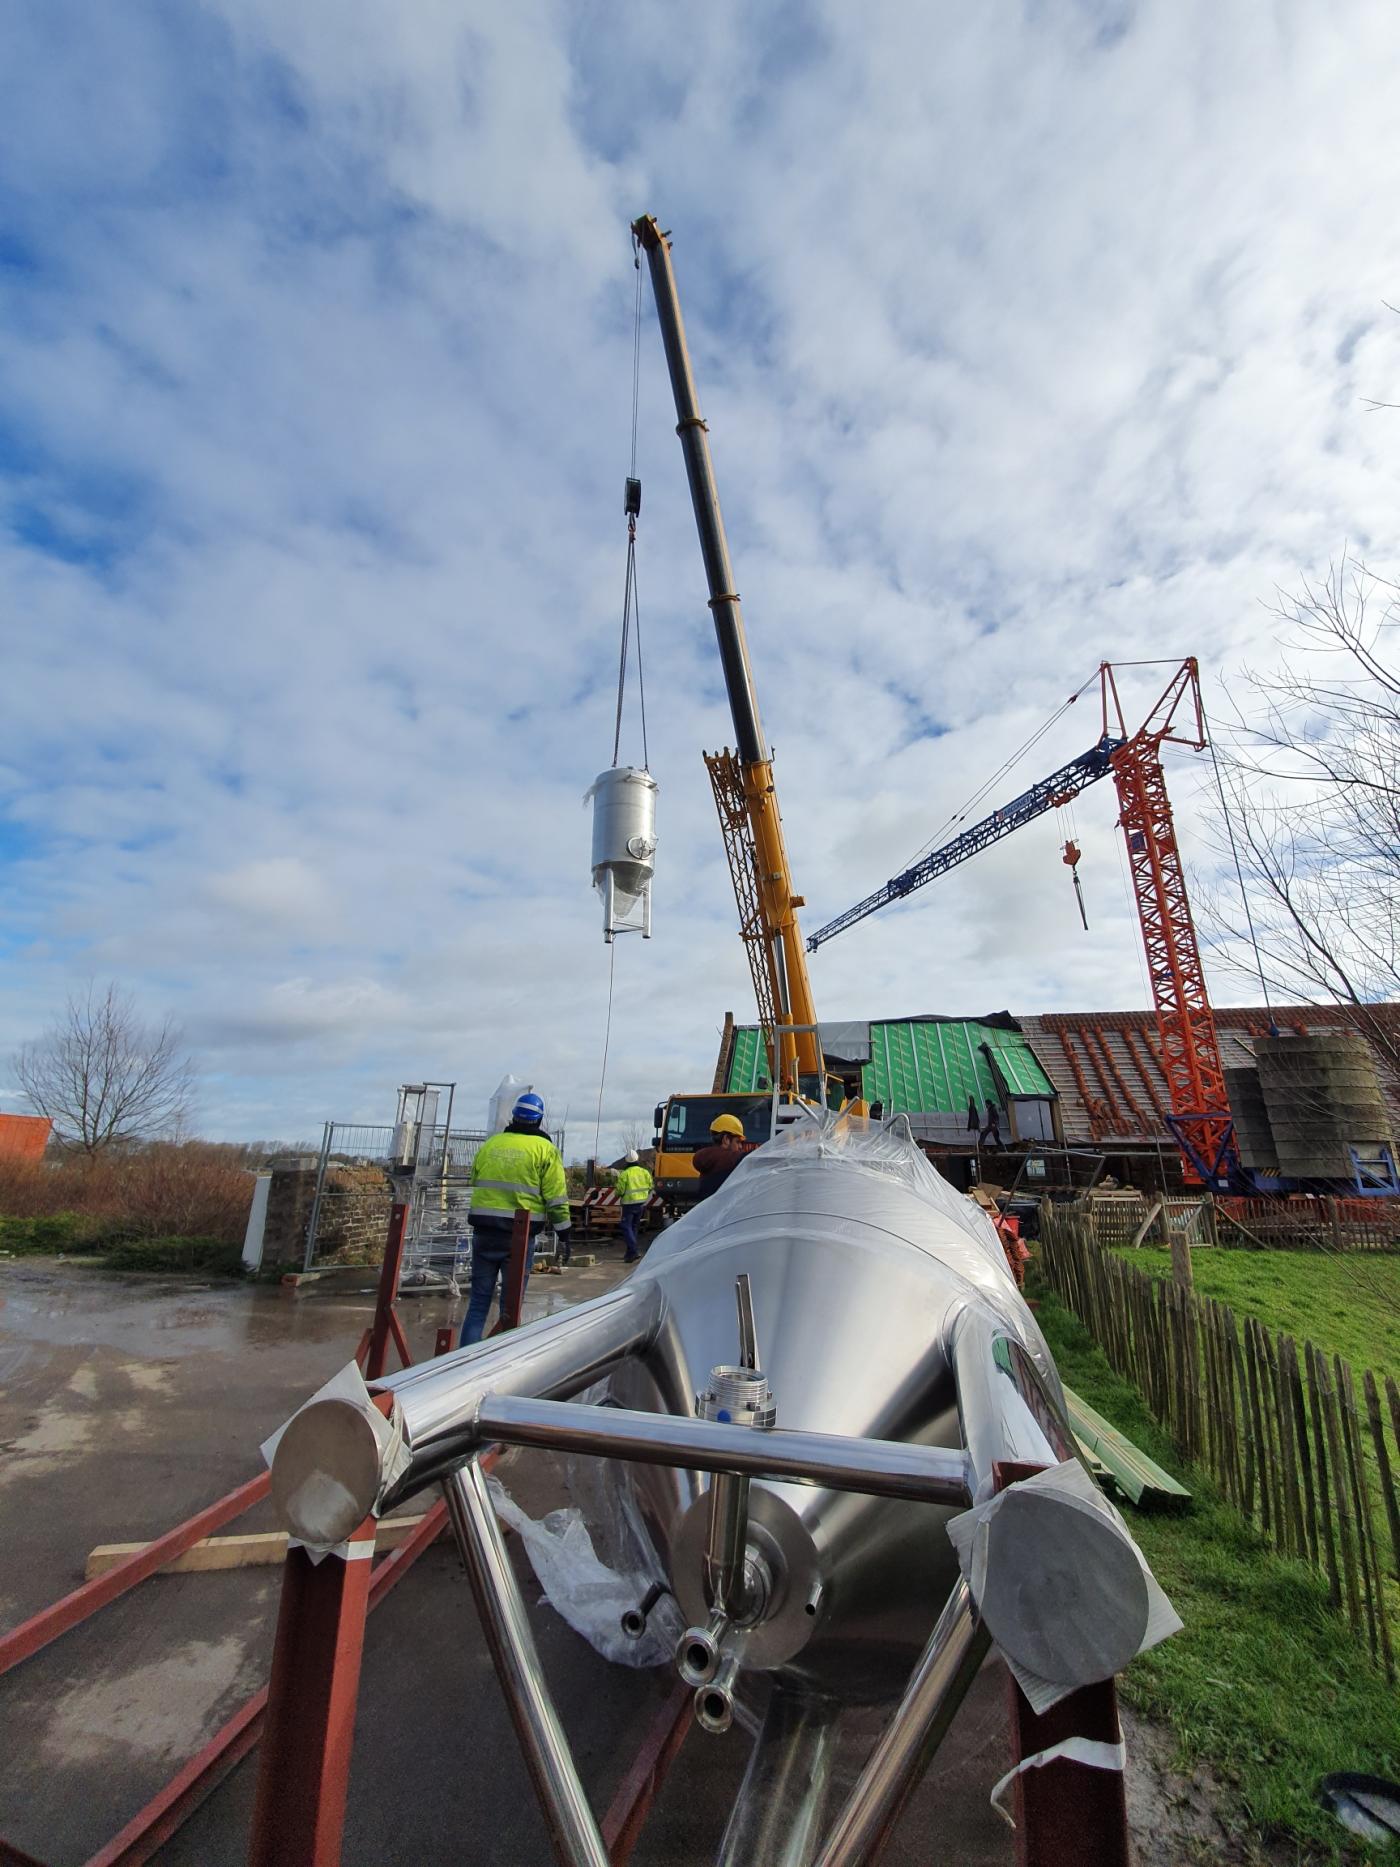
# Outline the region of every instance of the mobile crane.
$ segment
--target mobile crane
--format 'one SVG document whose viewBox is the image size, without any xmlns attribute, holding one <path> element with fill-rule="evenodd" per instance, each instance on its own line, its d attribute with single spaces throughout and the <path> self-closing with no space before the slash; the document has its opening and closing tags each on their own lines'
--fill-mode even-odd
<svg viewBox="0 0 1400 1867">
<path fill-rule="evenodd" d="M 735 748 L 705 755 L 739 911 L 740 933 L 747 953 L 772 1079 L 785 1095 L 826 1100 L 826 1080 L 806 952 L 796 914 L 806 902 L 795 891 L 784 839 L 769 750 L 761 722 L 743 620 L 718 498 L 705 421 L 699 408 L 672 265 L 669 238 L 649 214 L 631 226 L 639 251 L 646 255 L 661 330 L 723 674 L 735 735 Z M 709 1139 L 708 1122 L 728 1105 L 726 1097 L 674 1097 L 657 1109 L 657 1180 L 663 1195 L 683 1193 L 683 1181 L 694 1178 L 687 1156 Z M 737 1112 L 754 1141 L 767 1134 L 766 1098 L 746 1097 Z"/>
<path fill-rule="evenodd" d="M 1224 1073 L 1162 767 L 1161 747 L 1170 742 L 1201 751 L 1208 744 L 1197 662 L 1190 657 L 1178 666 L 1140 728 L 1128 733 L 1117 687 L 1116 668 L 1153 664 L 1100 664 L 1101 734 L 1093 746 L 1007 804 L 887 881 L 882 887 L 819 929 L 807 943 L 811 951 L 880 909 L 903 898 L 1050 809 L 1065 804 L 1096 781 L 1112 773 L 1151 982 L 1163 1070 L 1171 1105 L 1169 1124 L 1184 1154 L 1187 1179 L 1224 1191 L 1239 1172 Z"/>
</svg>

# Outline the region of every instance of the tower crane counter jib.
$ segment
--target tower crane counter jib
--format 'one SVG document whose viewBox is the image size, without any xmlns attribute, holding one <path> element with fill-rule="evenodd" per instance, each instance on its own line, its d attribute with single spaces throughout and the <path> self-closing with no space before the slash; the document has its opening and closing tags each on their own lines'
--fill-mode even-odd
<svg viewBox="0 0 1400 1867">
<path fill-rule="evenodd" d="M 672 266 L 669 241 L 652 215 L 635 221 L 631 232 L 647 259 L 676 409 L 677 423 L 709 590 L 709 602 L 735 734 L 735 750 L 705 755 L 740 911 L 740 931 L 748 953 L 759 1013 L 776 1079 L 787 1089 L 820 1082 L 823 1066 L 805 949 L 796 918 L 803 899 L 794 891 L 773 778 L 771 758 L 760 719 L 742 615 L 717 494 L 706 423 L 699 409 Z"/>
</svg>

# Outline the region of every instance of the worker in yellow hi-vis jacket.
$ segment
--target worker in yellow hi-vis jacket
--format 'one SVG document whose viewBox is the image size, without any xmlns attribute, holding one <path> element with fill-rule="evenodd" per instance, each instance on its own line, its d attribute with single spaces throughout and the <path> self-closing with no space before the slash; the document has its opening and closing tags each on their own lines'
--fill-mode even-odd
<svg viewBox="0 0 1400 1867">
<path fill-rule="evenodd" d="M 514 1105 L 511 1121 L 503 1133 L 491 1137 L 479 1148 L 471 1167 L 470 1220 L 473 1244 L 470 1296 L 460 1339 L 463 1346 L 481 1340 L 487 1317 L 508 1261 L 515 1214 L 522 1209 L 530 1213 L 530 1243 L 526 1275 L 533 1261 L 534 1237 L 548 1220 L 567 1255 L 571 1215 L 562 1158 L 543 1130 L 545 1110 L 541 1097 L 527 1092 Z"/>
<path fill-rule="evenodd" d="M 621 1206 L 621 1229 L 625 1250 L 624 1262 L 636 1262 L 640 1255 L 638 1244 L 638 1225 L 652 1194 L 654 1183 L 651 1172 L 640 1164 L 637 1152 L 630 1149 L 625 1157 L 625 1165 L 617 1172 L 616 1180 Z"/>
</svg>

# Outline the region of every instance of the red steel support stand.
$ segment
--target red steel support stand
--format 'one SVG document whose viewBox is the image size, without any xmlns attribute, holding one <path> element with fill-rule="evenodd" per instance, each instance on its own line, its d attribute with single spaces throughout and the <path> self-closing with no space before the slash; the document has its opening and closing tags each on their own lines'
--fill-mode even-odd
<svg viewBox="0 0 1400 1867">
<path fill-rule="evenodd" d="M 657 1794 L 694 1722 L 693 1693 L 683 1685 L 677 1687 L 659 1709 L 638 1754 L 622 1780 L 601 1823 L 601 1832 L 613 1867 L 626 1867 Z"/>
<path fill-rule="evenodd" d="M 512 1233 L 510 1255 L 507 1263 L 498 1321 L 489 1333 L 493 1335 L 520 1326 L 528 1267 L 530 1232 L 530 1217 L 527 1211 L 521 1209 L 516 1211 Z"/>
<path fill-rule="evenodd" d="M 249 1854 L 249 1867 L 335 1867 L 340 1859 L 359 1678 L 375 1541 L 376 1520 L 367 1517 L 350 1539 L 347 1556 L 330 1555 L 315 1565 L 304 1547 L 291 1548 L 287 1556 L 269 1686 Z"/>
<path fill-rule="evenodd" d="M 173 1529 L 0 1637 L 0 1675 L 29 1657 L 214 1532 L 261 1500 L 270 1489 L 270 1477 L 265 1471 Z"/>
<path fill-rule="evenodd" d="M 1017 1867 L 1076 1867 L 1091 1861 L 1095 1867 L 1130 1867 L 1124 1773 L 1060 1759 L 1016 1776 Z M 1012 1760 L 1017 1764 L 1074 1735 L 1114 1745 L 1122 1741 L 1113 1679 L 1077 1689 L 1043 1715 L 1036 1714 L 1010 1673 Z M 993 1470 L 998 1491 L 1035 1474 L 1040 1466 L 1000 1462 Z"/>
<path fill-rule="evenodd" d="M 356 1358 L 361 1361 L 366 1381 L 379 1379 L 384 1375 L 389 1341 L 391 1334 L 404 1368 L 412 1366 L 412 1359 L 396 1307 L 404 1250 L 409 1206 L 407 1202 L 396 1201 L 391 1208 L 386 1243 L 373 1323 L 362 1339 Z"/>
</svg>

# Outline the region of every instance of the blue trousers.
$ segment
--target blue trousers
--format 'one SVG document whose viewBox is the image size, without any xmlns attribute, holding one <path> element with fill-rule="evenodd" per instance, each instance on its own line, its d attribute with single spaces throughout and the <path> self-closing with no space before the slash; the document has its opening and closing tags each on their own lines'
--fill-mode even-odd
<svg viewBox="0 0 1400 1867">
<path fill-rule="evenodd" d="M 508 1230 L 496 1231 L 474 1226 L 469 1299 L 458 1346 L 473 1344 L 483 1339 L 487 1319 L 499 1284 L 503 1285 L 503 1280 L 510 1257 L 510 1234 Z M 534 1238 L 532 1233 L 526 1261 L 526 1283 L 533 1264 Z"/>
<path fill-rule="evenodd" d="M 621 1233 L 625 1248 L 625 1259 L 634 1259 L 639 1256 L 638 1233 L 638 1225 L 645 1208 L 645 1201 L 621 1205 Z"/>
</svg>

